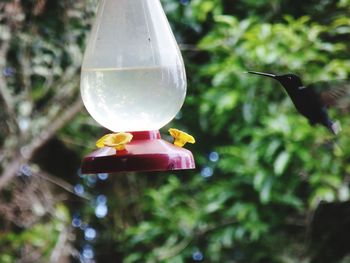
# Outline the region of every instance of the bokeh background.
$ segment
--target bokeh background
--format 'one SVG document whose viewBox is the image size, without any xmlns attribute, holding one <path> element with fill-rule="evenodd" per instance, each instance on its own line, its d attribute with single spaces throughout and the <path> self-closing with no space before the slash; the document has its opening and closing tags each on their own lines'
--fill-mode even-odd
<svg viewBox="0 0 350 263">
<path fill-rule="evenodd" d="M 167 129 L 172 126 L 187 131 L 196 138 L 197 143 L 188 147 L 195 155 L 197 170 L 159 173 L 142 173 L 83 175 L 79 170 L 81 158 L 95 148 L 94 143 L 104 131 L 85 111 L 79 93 L 80 65 L 98 1 L 84 0 L 1 0 L 0 5 L 0 263 L 23 262 L 192 262 L 343 263 L 350 262 L 350 123 L 349 112 L 341 116 L 343 131 L 338 140 L 339 149 L 330 143 L 331 135 L 322 127 L 311 127 L 296 111 L 281 87 L 271 80 L 243 73 L 248 70 L 282 73 L 292 72 L 300 75 L 306 83 L 321 80 L 349 78 L 350 72 L 350 0 L 291 0 L 161 0 L 185 60 L 188 80 L 188 93 L 182 110 L 172 122 L 161 130 L 164 138 L 168 140 Z"/>
</svg>

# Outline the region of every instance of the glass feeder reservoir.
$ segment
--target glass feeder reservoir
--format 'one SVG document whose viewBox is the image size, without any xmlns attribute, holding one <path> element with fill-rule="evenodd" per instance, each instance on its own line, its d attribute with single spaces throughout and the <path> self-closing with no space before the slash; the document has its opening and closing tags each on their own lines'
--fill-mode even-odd
<svg viewBox="0 0 350 263">
<path fill-rule="evenodd" d="M 81 79 L 81 95 L 85 106 L 90 115 L 100 124 L 112 132 L 129 132 L 133 135 L 133 139 L 126 147 L 125 151 L 119 152 L 107 147 L 97 150 L 84 158 L 82 168 L 85 173 L 182 169 L 194 168 L 193 156 L 188 150 L 177 147 L 161 139 L 158 130 L 172 120 L 180 109 L 184 101 L 186 93 L 186 77 L 182 57 L 159 0 L 101 0 L 97 15 L 85 53 L 82 66 Z"/>
<path fill-rule="evenodd" d="M 183 62 L 177 45 L 159 1 L 155 0 L 103 0 L 101 4 L 98 13 L 86 51 L 82 67 L 81 88 L 81 95 L 87 110 L 96 121 L 113 132 L 130 131 L 158 130 L 172 120 L 180 109 L 185 99 L 186 87 L 186 77 Z"/>
</svg>

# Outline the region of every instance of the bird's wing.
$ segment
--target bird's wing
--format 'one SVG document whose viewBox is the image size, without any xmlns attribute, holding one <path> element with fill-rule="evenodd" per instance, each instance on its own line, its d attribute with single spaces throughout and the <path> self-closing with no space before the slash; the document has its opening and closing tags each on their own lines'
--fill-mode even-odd
<svg viewBox="0 0 350 263">
<path fill-rule="evenodd" d="M 326 107 L 334 107 L 344 109 L 350 109 L 350 79 L 338 80 L 321 81 L 310 84 L 305 88 L 311 88 L 319 95 L 321 103 Z"/>
</svg>

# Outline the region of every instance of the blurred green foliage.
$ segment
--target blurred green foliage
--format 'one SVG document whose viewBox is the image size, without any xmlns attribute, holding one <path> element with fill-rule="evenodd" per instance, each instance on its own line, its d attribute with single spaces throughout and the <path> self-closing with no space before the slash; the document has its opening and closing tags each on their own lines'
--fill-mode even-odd
<svg viewBox="0 0 350 263">
<path fill-rule="evenodd" d="M 69 220 L 69 216 L 67 208 L 61 205 L 58 205 L 51 220 L 45 223 L 38 223 L 26 231 L 16 233 L 15 231 L 7 233 L 6 235 L 1 235 L 0 245 L 2 249 L 2 252 L 0 256 L 0 262 L 5 263 L 11 263 L 20 258 L 25 254 L 26 254 L 28 262 L 34 262 L 39 260 L 42 262 L 50 262 L 50 258 L 57 242 L 60 232 L 64 231 Z M 52 256 L 51 261 L 52 263 Z"/>
<path fill-rule="evenodd" d="M 168 127 L 178 127 L 195 136 L 197 144 L 189 146 L 196 159 L 197 170 L 166 173 L 159 173 L 111 175 L 107 180 L 99 180 L 97 176 L 79 175 L 70 180 L 93 196 L 92 202 L 59 203 L 70 208 L 65 217 L 76 218 L 96 229 L 98 237 L 86 241 L 84 227 L 76 228 L 77 239 L 75 245 L 80 250 L 87 244 L 92 245 L 96 262 L 106 262 L 112 258 L 119 262 L 279 262 L 347 262 L 345 256 L 350 250 L 341 253 L 335 249 L 326 258 L 327 239 L 319 240 L 319 246 L 314 247 L 310 230 L 314 213 L 321 202 L 335 203 L 349 201 L 350 118 L 330 112 L 342 122 L 343 130 L 335 147 L 328 131 L 321 126 L 312 127 L 296 111 L 280 85 L 272 80 L 244 74 L 248 70 L 278 73 L 292 72 L 301 75 L 306 84 L 314 81 L 349 78 L 350 72 L 350 4 L 349 0 L 329 1 L 265 1 L 194 0 L 190 1 L 162 0 L 163 5 L 180 46 L 186 65 L 188 80 L 188 91 L 185 103 L 177 119 L 162 129 L 165 134 Z M 62 89 L 62 94 L 54 92 L 52 87 L 72 83 L 71 78 L 77 71 L 84 46 L 92 9 L 85 10 L 79 5 L 69 12 L 63 25 L 54 19 L 35 21 L 40 27 L 15 38 L 11 46 L 15 59 L 7 59 L 13 68 L 25 52 L 32 53 L 30 64 L 31 100 L 33 112 L 49 114 L 44 108 L 47 98 L 63 98 L 67 89 Z M 80 157 L 94 148 L 94 142 L 102 132 L 84 111 L 57 134 L 58 138 Z M 51 227 L 41 223 L 19 234 L 6 233 L 0 242 L 13 254 L 1 254 L 0 261 L 10 262 L 16 258 L 17 249 L 26 242 L 40 243 L 43 231 L 50 232 L 57 239 L 57 222 L 53 219 Z M 107 196 L 108 215 L 102 218 L 96 217 L 97 197 L 102 194 Z M 0 39 L 8 34 L 0 24 Z M 37 35 L 41 36 L 34 41 L 27 34 Z M 19 83 L 22 79 L 13 80 L 13 89 Z M 37 130 L 48 124 L 38 122 Z M 57 5 L 63 10 L 71 9 L 64 5 Z M 45 256 L 52 247 L 49 242 Z M 63 72 L 66 79 L 59 78 Z"/>
</svg>

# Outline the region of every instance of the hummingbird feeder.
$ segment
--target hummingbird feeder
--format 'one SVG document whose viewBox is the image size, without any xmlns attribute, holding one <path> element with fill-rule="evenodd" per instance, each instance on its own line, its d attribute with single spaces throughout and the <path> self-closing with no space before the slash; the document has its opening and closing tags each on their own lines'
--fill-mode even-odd
<svg viewBox="0 0 350 263">
<path fill-rule="evenodd" d="M 176 129 L 168 130 L 175 140 L 173 144 L 161 139 L 159 129 L 171 121 L 179 111 L 185 99 L 187 85 L 184 64 L 177 44 L 159 0 L 101 0 L 93 28 L 84 56 L 81 75 L 81 95 L 85 106 L 90 115 L 100 124 L 107 129 L 113 132 L 102 137 L 96 144 L 98 149 L 86 156 L 82 162 L 82 173 L 108 173 L 128 171 L 159 171 L 185 169 L 194 169 L 195 165 L 192 153 L 181 147 L 187 142 L 194 143 L 193 137 Z"/>
</svg>

